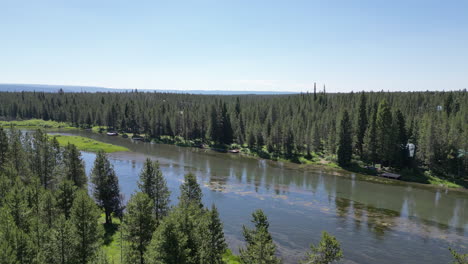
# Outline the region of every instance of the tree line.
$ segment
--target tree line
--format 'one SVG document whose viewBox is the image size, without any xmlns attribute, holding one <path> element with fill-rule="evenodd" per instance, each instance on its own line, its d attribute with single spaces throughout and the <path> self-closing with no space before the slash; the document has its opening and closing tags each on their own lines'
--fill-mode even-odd
<svg viewBox="0 0 468 264">
<path fill-rule="evenodd" d="M 6 130 L 0 127 L 0 263 L 11 264 L 36 263 L 79 264 L 106 264 L 111 262 L 103 247 L 106 230 L 113 225 L 113 219 L 117 218 L 121 221 L 122 245 L 121 255 L 123 263 L 147 264 L 209 264 L 224 263 L 223 256 L 228 248 L 224 237 L 223 226 L 217 209 L 214 204 L 208 209 L 202 202 L 202 190 L 193 173 L 185 175 L 177 205 L 171 205 L 170 192 L 157 162 L 147 159 L 139 176 L 138 189 L 124 206 L 116 173 L 104 152 L 98 152 L 88 182 L 80 152 L 71 143 L 64 147 L 59 146 L 56 139 L 39 130 L 33 133 L 24 133 L 13 128 Z M 283 262 L 277 255 L 276 246 L 269 232 L 269 221 L 261 209 L 252 213 L 251 224 L 243 227 L 245 246 L 240 249 L 239 262 L 245 264 L 273 264 Z M 312 246 L 303 263 L 330 263 L 343 257 L 339 242 L 332 236 L 324 231 L 320 243 Z"/>
<path fill-rule="evenodd" d="M 46 93 L 40 92 L 0 93 L 0 118 L 7 120 L 36 118 L 66 122 L 78 127 L 89 128 L 95 126 L 101 126 L 114 131 L 144 135 L 149 139 L 241 148 L 247 152 L 253 152 L 265 158 L 284 158 L 297 161 L 321 158 L 336 160 L 342 167 L 356 161 L 365 165 L 379 164 L 399 170 L 406 168 L 424 168 L 440 174 L 460 178 L 466 177 L 468 170 L 468 96 L 466 90 L 447 92 L 369 92 L 334 94 L 319 92 L 288 95 L 242 95 L 238 96 L 159 93 L 144 93 L 136 91 L 121 93 Z M 415 144 L 415 155 L 410 158 L 407 143 Z"/>
</svg>

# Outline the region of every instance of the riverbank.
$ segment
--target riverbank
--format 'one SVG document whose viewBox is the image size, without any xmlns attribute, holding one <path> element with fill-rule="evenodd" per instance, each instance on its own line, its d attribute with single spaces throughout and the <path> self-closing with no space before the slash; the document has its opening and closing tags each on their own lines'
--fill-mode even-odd
<svg viewBox="0 0 468 264">
<path fill-rule="evenodd" d="M 196 140 L 186 140 L 179 136 L 174 137 L 166 136 L 162 136 L 159 138 L 151 138 L 146 135 L 137 135 L 146 141 L 157 143 L 174 145 L 182 147 L 203 148 L 209 149 L 220 152 L 228 152 L 233 150 L 239 155 L 243 155 L 258 158 L 281 162 L 288 162 L 308 166 L 318 167 L 329 170 L 340 170 L 344 173 L 356 173 L 365 175 L 366 180 L 381 183 L 393 183 L 396 181 L 378 177 L 376 171 L 365 168 L 364 164 L 360 161 L 355 161 L 352 166 L 345 168 L 340 167 L 336 162 L 336 157 L 319 155 L 313 152 L 308 155 L 295 155 L 290 158 L 282 157 L 274 153 L 269 153 L 265 146 L 259 149 L 253 149 L 238 144 L 222 145 L 211 142 L 206 143 L 200 139 Z M 407 170 L 400 171 L 402 176 L 399 181 L 408 182 L 413 182 L 433 186 L 460 189 L 468 189 L 468 182 L 459 180 L 451 179 L 437 175 L 430 171 L 424 171 L 417 169 Z M 51 130 L 58 129 L 62 130 L 85 129 L 83 128 L 74 127 L 67 123 L 37 119 L 13 121 L 0 121 L 0 126 L 8 127 L 12 125 L 19 128 L 28 129 L 35 129 L 39 128 L 47 130 Z M 94 152 L 101 149 L 107 152 L 128 151 L 128 149 L 113 145 L 101 142 L 87 142 L 86 140 L 77 138 L 71 138 L 66 141 L 62 138 L 65 145 L 69 142 L 75 144 L 81 150 Z M 87 129 L 95 133 L 105 133 L 107 127 L 99 126 L 95 126 Z M 122 136 L 132 138 L 134 135 L 130 133 L 124 133 L 118 136 Z"/>
<path fill-rule="evenodd" d="M 58 142 L 61 146 L 65 146 L 69 144 L 74 144 L 79 150 L 91 152 L 96 152 L 102 150 L 107 153 L 117 152 L 124 151 L 129 151 L 129 149 L 125 147 L 110 144 L 95 140 L 85 137 L 77 136 L 55 135 L 49 135 L 52 137 L 56 138 Z"/>
<path fill-rule="evenodd" d="M 48 121 L 40 119 L 32 119 L 28 120 L 22 120 L 4 121 L 0 121 L 0 126 L 6 127 L 13 126 L 22 129 L 39 129 L 37 128 L 46 129 L 79 129 L 79 128 L 71 126 L 67 123 L 54 121 Z"/>
</svg>

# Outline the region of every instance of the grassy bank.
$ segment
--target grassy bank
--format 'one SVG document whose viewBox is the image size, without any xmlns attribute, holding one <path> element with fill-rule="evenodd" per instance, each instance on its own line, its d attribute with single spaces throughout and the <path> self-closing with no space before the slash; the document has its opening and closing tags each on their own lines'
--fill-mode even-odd
<svg viewBox="0 0 468 264">
<path fill-rule="evenodd" d="M 121 250 L 122 246 L 121 241 L 121 233 L 120 229 L 121 225 L 121 221 L 116 217 L 114 217 L 112 225 L 105 225 L 105 216 L 103 213 L 99 221 L 102 224 L 105 231 L 104 235 L 104 239 L 102 248 L 104 252 L 105 252 L 111 263 L 118 264 L 122 263 L 121 260 Z"/>
<path fill-rule="evenodd" d="M 86 151 L 95 152 L 102 150 L 108 153 L 122 151 L 130 151 L 127 148 L 120 146 L 110 144 L 99 141 L 84 137 L 78 136 L 53 135 L 57 140 L 61 146 L 66 146 L 68 143 L 73 144 L 80 150 Z"/>
<path fill-rule="evenodd" d="M 8 127 L 9 126 L 13 126 L 19 128 L 28 128 L 33 129 L 37 128 L 50 129 L 78 129 L 75 127 L 73 127 L 66 123 L 62 122 L 51 121 L 47 121 L 39 119 L 29 119 L 31 120 L 9 121 L 0 121 L 0 126 Z"/>
</svg>

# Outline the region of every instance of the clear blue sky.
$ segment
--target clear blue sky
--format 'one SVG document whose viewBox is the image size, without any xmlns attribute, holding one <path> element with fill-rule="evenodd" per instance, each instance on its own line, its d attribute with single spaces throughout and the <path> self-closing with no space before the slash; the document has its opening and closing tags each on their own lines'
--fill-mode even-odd
<svg viewBox="0 0 468 264">
<path fill-rule="evenodd" d="M 325 82 L 328 91 L 389 90 L 450 90 L 468 88 L 468 1 L 397 0 L 287 1 L 266 0 L 160 1 L 110 1 L 98 0 L 42 1 L 0 0 L 0 83 L 21 83 L 87 85 L 121 88 L 168 89 L 310 91 L 316 81 L 320 89 Z"/>
</svg>

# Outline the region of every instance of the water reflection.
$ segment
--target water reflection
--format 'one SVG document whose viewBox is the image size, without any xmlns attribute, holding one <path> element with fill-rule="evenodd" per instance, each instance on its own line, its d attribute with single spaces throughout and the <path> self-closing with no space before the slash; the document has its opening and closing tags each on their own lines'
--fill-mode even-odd
<svg viewBox="0 0 468 264">
<path fill-rule="evenodd" d="M 102 141 L 116 143 L 127 147 L 133 151 L 129 153 L 115 153 L 110 156 L 119 177 L 122 190 L 128 198 L 135 189 L 139 171 L 146 157 L 158 159 L 172 193 L 172 202 L 177 201 L 178 189 L 185 173 L 194 172 L 202 183 L 205 204 L 216 203 L 225 224 L 225 231 L 231 247 L 235 252 L 242 243 L 241 226 L 248 223 L 251 212 L 258 208 L 263 208 L 270 218 L 272 234 L 286 263 L 295 263 L 311 243 L 317 243 L 321 230 L 327 230 L 336 236 L 342 243 L 345 250 L 346 261 L 351 263 L 447 263 L 451 259 L 447 247 L 451 244 L 468 245 L 468 194 L 439 189 L 426 188 L 404 183 L 396 183 L 392 185 L 363 181 L 360 175 L 351 174 L 343 176 L 339 172 L 313 168 L 301 168 L 297 165 L 248 158 L 233 154 L 222 154 L 210 151 L 155 144 L 133 143 L 129 140 L 76 131 Z M 88 172 L 94 159 L 94 154 L 84 153 Z"/>
</svg>

